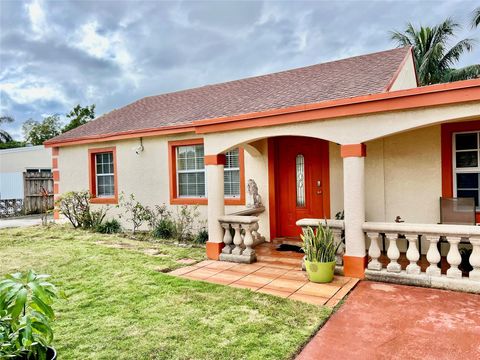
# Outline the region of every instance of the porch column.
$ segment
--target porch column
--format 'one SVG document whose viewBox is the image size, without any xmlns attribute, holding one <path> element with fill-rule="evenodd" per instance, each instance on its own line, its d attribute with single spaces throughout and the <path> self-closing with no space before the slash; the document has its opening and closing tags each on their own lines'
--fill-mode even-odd
<svg viewBox="0 0 480 360">
<path fill-rule="evenodd" d="M 218 220 L 219 217 L 224 215 L 224 166 L 226 162 L 225 154 L 220 154 L 216 155 L 204 155 L 207 177 L 208 207 L 207 215 L 208 217 L 208 240 L 206 244 L 206 251 L 208 259 L 218 260 L 219 256 L 224 245 L 223 240 L 223 233 L 224 231 Z"/>
<path fill-rule="evenodd" d="M 366 146 L 363 144 L 350 144 L 346 145 L 341 145 L 341 155 L 343 159 L 344 179 L 344 211 L 345 233 L 345 239 L 344 272 L 345 276 L 360 278 L 364 278 L 364 274 L 367 263 L 365 237 L 362 226 L 365 221 L 365 176 L 364 161 L 366 154 Z"/>
</svg>

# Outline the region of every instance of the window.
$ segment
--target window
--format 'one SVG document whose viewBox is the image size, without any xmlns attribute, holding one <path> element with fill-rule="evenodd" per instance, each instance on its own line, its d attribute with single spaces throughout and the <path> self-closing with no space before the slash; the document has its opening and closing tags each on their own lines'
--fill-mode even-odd
<svg viewBox="0 0 480 360">
<path fill-rule="evenodd" d="M 237 148 L 226 153 L 226 163 L 224 169 L 224 185 L 225 197 L 235 198 L 240 196 L 240 168 L 239 149 Z"/>
<path fill-rule="evenodd" d="M 453 133 L 453 173 L 454 195 L 456 197 L 474 197 L 477 209 L 479 206 L 479 184 L 480 168 L 479 160 L 480 142 L 479 140 L 480 132 L 462 132 L 462 133 Z"/>
<path fill-rule="evenodd" d="M 305 180 L 304 161 L 304 157 L 301 153 L 296 156 L 296 203 L 298 207 L 304 207 L 305 205 L 305 189 L 304 184 Z"/>
<path fill-rule="evenodd" d="M 177 152 L 176 156 L 177 162 L 177 173 L 178 193 L 179 197 L 206 197 L 206 192 L 205 179 L 204 150 L 203 143 L 202 145 L 180 146 L 176 148 Z"/>
<path fill-rule="evenodd" d="M 114 196 L 114 175 L 113 152 L 107 152 L 105 153 L 99 153 L 95 154 L 96 174 L 96 193 L 97 197 L 110 197 Z"/>
<path fill-rule="evenodd" d="M 207 182 L 206 169 L 204 159 L 204 147 L 202 139 L 194 139 L 192 140 L 186 140 L 170 142 L 169 145 L 170 149 L 171 177 L 170 191 L 172 204 L 207 204 Z M 225 153 L 226 161 L 224 169 L 224 190 L 227 205 L 239 205 L 244 203 L 245 199 L 243 164 L 243 149 L 235 149 Z"/>
<path fill-rule="evenodd" d="M 91 202 L 95 203 L 103 203 L 110 204 L 117 203 L 117 199 L 116 164 L 116 148 L 102 148 L 98 149 L 89 149 L 90 189 L 92 196 Z"/>
</svg>

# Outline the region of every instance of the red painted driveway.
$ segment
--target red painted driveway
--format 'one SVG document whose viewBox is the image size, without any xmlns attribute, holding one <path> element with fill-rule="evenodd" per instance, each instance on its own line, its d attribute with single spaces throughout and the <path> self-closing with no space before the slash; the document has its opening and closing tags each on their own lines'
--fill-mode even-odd
<svg viewBox="0 0 480 360">
<path fill-rule="evenodd" d="M 298 356 L 296 360 L 319 359 L 423 359 L 480 359 L 480 295 L 365 281 L 358 284 L 344 304 L 332 317 Z"/>
</svg>

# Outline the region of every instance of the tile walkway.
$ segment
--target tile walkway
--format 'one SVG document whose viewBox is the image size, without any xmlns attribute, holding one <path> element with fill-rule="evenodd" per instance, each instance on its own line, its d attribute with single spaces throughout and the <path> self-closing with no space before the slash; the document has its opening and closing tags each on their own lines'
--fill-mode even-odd
<svg viewBox="0 0 480 360">
<path fill-rule="evenodd" d="M 318 284 L 309 282 L 305 273 L 298 269 L 298 265 L 264 263 L 258 262 L 251 264 L 240 264 L 207 260 L 191 266 L 180 268 L 168 274 L 195 280 L 199 280 L 245 289 L 319 305 L 323 305 L 334 308 L 357 283 L 358 279 L 340 276 L 335 276 L 333 282 L 328 284 Z"/>
</svg>

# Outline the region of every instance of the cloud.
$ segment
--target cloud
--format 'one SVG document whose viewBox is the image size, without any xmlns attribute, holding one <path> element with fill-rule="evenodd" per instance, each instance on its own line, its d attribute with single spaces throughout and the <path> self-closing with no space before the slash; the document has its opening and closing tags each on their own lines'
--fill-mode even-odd
<svg viewBox="0 0 480 360">
<path fill-rule="evenodd" d="M 0 1 L 0 112 L 12 115 L 18 120 L 8 128 L 17 136 L 22 122 L 30 117 L 39 119 L 46 114 L 58 113 L 65 114 L 76 104 L 97 104 L 97 115 L 123 106 L 141 97 L 224 81 L 278 71 L 395 47 L 389 38 L 388 30 L 402 29 L 408 21 L 416 24 L 433 25 L 450 16 L 465 24 L 476 5 L 475 1 L 438 1 L 434 2 L 388 1 L 298 1 L 284 2 L 262 1 L 188 1 L 164 2 L 140 1 L 65 1 L 34 0 L 26 2 Z M 463 58 L 461 65 L 478 62 L 479 49 Z M 459 36 L 480 36 L 465 28 Z"/>
</svg>

